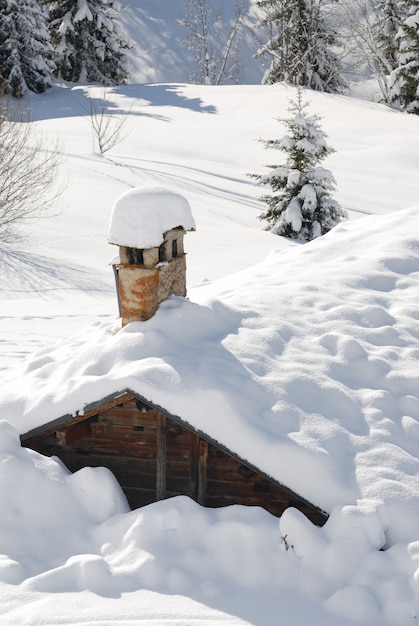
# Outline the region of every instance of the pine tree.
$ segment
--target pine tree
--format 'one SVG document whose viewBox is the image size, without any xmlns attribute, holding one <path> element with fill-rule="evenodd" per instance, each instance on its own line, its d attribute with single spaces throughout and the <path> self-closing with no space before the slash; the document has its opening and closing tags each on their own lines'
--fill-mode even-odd
<svg viewBox="0 0 419 626">
<path fill-rule="evenodd" d="M 255 3 L 262 14 L 256 27 L 269 33 L 269 40 L 262 44 L 255 56 L 261 57 L 267 55 L 271 57 L 271 64 L 262 81 L 269 84 L 284 81 L 296 86 L 302 86 L 321 91 L 339 93 L 345 91 L 346 84 L 342 76 L 342 67 L 336 54 L 333 50 L 338 41 L 338 35 L 332 27 L 327 25 L 323 13 L 323 0 L 260 0 Z"/>
<path fill-rule="evenodd" d="M 45 16 L 36 0 L 0 0 L 0 88 L 2 92 L 10 93 L 13 97 L 21 97 L 29 90 L 37 93 L 41 93 L 51 86 L 53 65 L 51 58 L 52 51 Z"/>
<path fill-rule="evenodd" d="M 376 4 L 376 9 L 378 16 L 375 26 L 374 33 L 381 55 L 380 55 L 383 68 L 389 73 L 397 67 L 398 63 L 398 52 L 396 40 L 397 33 L 401 25 L 402 17 L 401 1 L 397 0 L 379 0 Z"/>
<path fill-rule="evenodd" d="M 327 145 L 326 136 L 319 123 L 320 118 L 316 115 L 309 116 L 306 112 L 308 103 L 302 103 L 302 90 L 298 89 L 297 100 L 290 103 L 290 117 L 278 120 L 288 129 L 288 133 L 279 139 L 269 140 L 261 140 L 265 147 L 271 149 L 279 149 L 287 155 L 285 163 L 281 165 L 269 165 L 270 172 L 264 175 L 252 174 L 251 177 L 257 179 L 260 184 L 270 186 L 274 194 L 265 194 L 260 198 L 268 207 L 259 218 L 268 222 L 271 232 L 303 241 L 308 241 L 326 233 L 347 216 L 345 212 L 336 201 L 331 198 L 331 193 L 335 187 L 335 180 L 330 171 L 318 166 L 323 159 L 335 151 Z"/>
<path fill-rule="evenodd" d="M 48 0 L 42 0 L 49 8 L 49 21 L 54 51 L 54 60 L 56 64 L 56 74 L 63 79 L 72 82 L 98 82 L 105 85 L 124 83 L 128 76 L 126 65 L 125 51 L 129 48 L 129 44 L 118 25 L 117 19 L 121 9 L 119 0 L 57 0 L 52 3 Z"/>
<path fill-rule="evenodd" d="M 396 37 L 398 45 L 398 54 L 399 64 L 392 74 L 391 79 L 392 84 L 391 89 L 392 101 L 398 103 L 405 110 L 409 113 L 419 114 L 419 0 L 405 0 L 404 5 L 406 9 L 406 16 Z"/>
</svg>

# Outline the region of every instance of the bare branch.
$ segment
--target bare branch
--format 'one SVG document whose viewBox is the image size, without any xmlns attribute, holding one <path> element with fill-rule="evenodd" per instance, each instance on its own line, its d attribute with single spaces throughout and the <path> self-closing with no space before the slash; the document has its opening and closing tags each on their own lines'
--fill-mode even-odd
<svg viewBox="0 0 419 626">
<path fill-rule="evenodd" d="M 116 116 L 110 111 L 105 90 L 102 90 L 99 99 L 88 96 L 89 105 L 87 109 L 90 117 L 90 122 L 93 135 L 97 142 L 98 147 L 101 154 L 105 153 L 122 141 L 123 137 L 122 131 L 127 119 L 127 114 Z"/>
<path fill-rule="evenodd" d="M 238 53 L 238 49 L 241 39 L 242 29 L 247 13 L 244 0 L 236 0 L 235 15 L 231 23 L 224 19 L 222 5 L 215 13 L 208 0 L 188 0 L 186 15 L 181 22 L 186 30 L 184 44 L 194 57 L 195 69 L 190 78 L 193 82 L 219 85 L 223 79 L 237 82 L 240 68 L 240 61 Z"/>
<path fill-rule="evenodd" d="M 0 102 L 0 241 L 4 243 L 13 241 L 18 238 L 17 227 L 23 223 L 33 219 L 49 215 L 51 209 L 55 204 L 62 191 L 56 187 L 56 171 L 61 159 L 58 144 L 48 145 L 45 139 L 38 135 L 34 124 L 30 122 L 27 112 L 21 109 L 15 102 L 2 98 Z"/>
</svg>

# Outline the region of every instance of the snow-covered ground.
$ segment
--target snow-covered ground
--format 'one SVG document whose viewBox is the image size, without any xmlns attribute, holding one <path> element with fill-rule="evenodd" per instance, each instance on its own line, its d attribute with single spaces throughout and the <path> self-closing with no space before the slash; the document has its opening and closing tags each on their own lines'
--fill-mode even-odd
<svg viewBox="0 0 419 626">
<path fill-rule="evenodd" d="M 419 325 L 417 312 L 419 259 L 417 210 L 408 208 L 418 204 L 419 119 L 364 100 L 309 92 L 310 110 L 319 114 L 335 152 L 325 163 L 338 181 L 336 197 L 348 211 L 351 220 L 320 240 L 303 246 L 265 232 L 259 220 L 259 191 L 245 173 L 264 172 L 264 165 L 282 157 L 265 151 L 257 139 L 278 137 L 284 131 L 275 118 L 284 117 L 293 88 L 251 85 L 207 87 L 178 84 L 142 84 L 149 77 L 105 92 L 116 116 L 126 116 L 124 139 L 104 157 L 94 153 L 86 97 L 104 97 L 102 88 L 62 85 L 28 100 L 34 120 L 45 137 L 59 138 L 64 156 L 59 175 L 66 186 L 59 214 L 30 225 L 27 238 L 18 249 L 1 251 L 0 389 L 1 422 L 0 435 L 0 625 L 74 624 L 251 624 L 262 626 L 415 624 L 419 608 L 418 567 L 419 543 L 417 485 L 419 398 L 417 380 Z M 282 435 L 287 449 L 299 449 L 298 489 L 308 489 L 332 515 L 324 529 L 317 529 L 292 509 L 278 521 L 263 510 L 238 507 L 208 511 L 183 496 L 131 512 L 109 471 L 89 468 L 70 476 L 60 463 L 21 448 L 15 427 L 22 433 L 44 414 L 46 419 L 77 407 L 78 387 L 101 394 L 118 375 L 110 343 L 115 342 L 121 366 L 129 369 L 139 360 L 148 392 L 164 383 L 165 402 L 180 402 L 173 411 L 189 409 L 176 390 L 180 376 L 202 373 L 200 392 L 214 384 L 234 417 L 240 404 L 240 379 L 253 403 L 264 406 L 261 424 L 252 426 L 260 441 L 266 440 L 266 463 L 273 463 L 269 443 Z M 198 230 L 186 235 L 189 301 L 169 300 L 146 326 L 115 334 L 117 306 L 110 261 L 118 250 L 107 242 L 111 208 L 122 192 L 150 183 L 181 193 L 191 205 Z M 159 323 L 172 318 L 181 359 L 169 350 L 171 338 Z M 225 377 L 237 387 L 223 387 L 223 371 L 209 379 L 211 361 L 226 364 Z M 244 418 L 255 405 L 241 402 Z M 144 348 L 150 367 L 137 357 Z M 138 72 L 146 67 L 136 58 Z"/>
<path fill-rule="evenodd" d="M 291 88 L 252 85 L 216 87 L 134 84 L 107 91 L 107 98 L 114 106 L 115 114 L 127 115 L 124 140 L 103 158 L 93 152 L 86 90 L 81 87 L 58 86 L 44 95 L 31 98 L 31 111 L 43 135 L 59 137 L 64 156 L 60 172 L 66 187 L 58 216 L 42 220 L 30 228 L 29 239 L 21 249 L 0 253 L 3 282 L 4 313 L 0 321 L 2 343 L 1 368 L 50 341 L 83 327 L 90 321 L 117 313 L 113 277 L 109 262 L 117 251 L 106 242 L 111 206 L 124 191 L 143 184 L 157 184 L 173 188 L 184 195 L 192 205 L 198 231 L 186 237 L 189 286 L 198 285 L 257 263 L 271 250 L 287 248 L 292 244 L 264 231 L 258 217 L 263 205 L 257 200 L 261 192 L 245 174 L 249 172 L 265 172 L 264 165 L 281 156 L 266 152 L 256 139 L 281 136 L 283 129 L 275 118 L 286 115 L 289 99 L 295 95 Z M 323 117 L 323 125 L 336 152 L 324 164 L 334 172 L 338 185 L 336 197 L 355 219 L 373 213 L 385 213 L 415 205 L 417 201 L 417 117 L 400 114 L 383 106 L 339 96 L 308 93 L 312 111 Z M 102 97 L 103 89 L 91 88 L 92 97 Z M 15 342 L 15 332 L 19 332 L 20 340 Z"/>
</svg>

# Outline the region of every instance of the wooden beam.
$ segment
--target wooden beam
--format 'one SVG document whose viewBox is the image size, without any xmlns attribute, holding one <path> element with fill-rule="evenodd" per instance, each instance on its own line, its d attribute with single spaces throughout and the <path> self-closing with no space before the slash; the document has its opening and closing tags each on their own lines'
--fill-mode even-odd
<svg viewBox="0 0 419 626">
<path fill-rule="evenodd" d="M 198 498 L 198 470 L 199 448 L 199 437 L 194 432 L 191 441 L 189 465 L 189 476 L 188 495 L 197 502 Z"/>
<path fill-rule="evenodd" d="M 91 436 L 90 422 L 86 420 L 68 428 L 67 428 L 56 431 L 56 440 L 59 445 L 63 446 L 67 446 L 83 438 Z"/>
<path fill-rule="evenodd" d="M 200 438 L 199 445 L 198 468 L 198 503 L 205 506 L 206 498 L 207 469 L 208 455 L 208 442 Z"/>
<path fill-rule="evenodd" d="M 156 500 L 163 500 L 166 496 L 166 418 L 163 414 L 159 413 L 157 419 L 157 454 L 156 459 L 157 463 L 156 480 Z"/>
<path fill-rule="evenodd" d="M 41 427 L 35 429 L 26 433 L 21 436 L 22 443 L 27 447 L 34 448 L 39 440 L 52 434 L 63 428 L 69 428 L 91 417 L 103 412 L 112 407 L 133 399 L 132 394 L 128 391 L 108 401 L 101 403 L 92 403 L 86 406 L 84 412 L 73 415 L 67 415 L 55 420 L 48 427 L 48 423 Z"/>
</svg>

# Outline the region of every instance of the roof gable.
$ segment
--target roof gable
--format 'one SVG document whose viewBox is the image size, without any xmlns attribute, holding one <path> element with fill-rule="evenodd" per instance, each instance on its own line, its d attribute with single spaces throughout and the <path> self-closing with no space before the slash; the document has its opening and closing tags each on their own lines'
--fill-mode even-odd
<svg viewBox="0 0 419 626">
<path fill-rule="evenodd" d="M 279 515 L 289 506 L 294 506 L 306 514 L 314 523 L 323 524 L 328 516 L 318 508 L 224 446 L 178 417 L 150 403 L 131 390 L 125 390 L 86 406 L 82 414 L 64 416 L 23 435 L 21 439 L 25 446 L 30 447 L 44 454 L 58 456 L 74 472 L 83 466 L 99 464 L 109 468 L 117 477 L 133 508 L 174 495 L 188 495 L 205 506 L 221 506 L 233 503 L 262 506 L 274 514 Z"/>
</svg>

